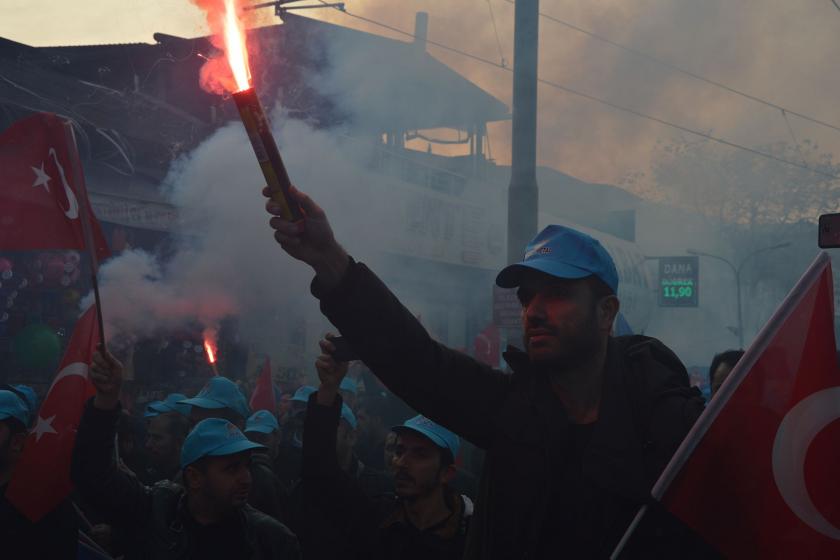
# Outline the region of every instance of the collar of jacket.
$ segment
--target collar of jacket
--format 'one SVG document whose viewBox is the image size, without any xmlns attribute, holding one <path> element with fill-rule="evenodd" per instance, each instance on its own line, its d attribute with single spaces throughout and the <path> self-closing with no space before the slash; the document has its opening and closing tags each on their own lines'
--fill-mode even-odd
<svg viewBox="0 0 840 560">
<path fill-rule="evenodd" d="M 170 531 L 177 533 L 185 533 L 185 527 L 198 524 L 191 515 L 187 506 L 187 494 L 186 489 L 183 489 L 178 499 L 174 518 L 169 527 Z M 256 511 L 247 504 L 235 511 L 236 519 L 241 525 L 247 546 L 253 551 L 257 540 L 257 536 L 253 524 L 249 522 L 250 511 Z M 187 534 L 187 543 L 191 537 Z"/>
<path fill-rule="evenodd" d="M 608 492 L 617 493 L 638 503 L 647 502 L 650 488 L 645 475 L 642 435 L 637 435 L 633 416 L 634 410 L 627 390 L 625 344 L 610 336 L 608 344 L 598 421 L 583 457 L 584 472 L 590 480 Z M 549 448 L 564 445 L 568 440 L 570 423 L 561 403 L 554 394 L 545 375 L 533 369 L 527 354 L 515 347 L 508 347 L 503 356 L 513 371 L 514 385 L 520 387 L 545 426 L 543 443 Z"/>
<path fill-rule="evenodd" d="M 455 492 L 447 485 L 444 491 L 444 499 L 451 512 L 448 517 L 435 525 L 423 530 L 444 540 L 449 540 L 463 533 L 465 525 L 465 506 L 463 498 Z M 404 505 L 401 500 L 397 500 L 394 509 L 385 518 L 380 525 L 380 529 L 388 529 L 398 525 L 412 527 L 414 526 L 408 518 Z"/>
</svg>

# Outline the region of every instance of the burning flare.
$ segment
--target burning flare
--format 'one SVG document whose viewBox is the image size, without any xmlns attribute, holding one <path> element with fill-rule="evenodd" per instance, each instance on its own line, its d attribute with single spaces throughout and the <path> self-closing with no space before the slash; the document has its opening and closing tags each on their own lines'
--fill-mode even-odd
<svg viewBox="0 0 840 560">
<path fill-rule="evenodd" d="M 215 329 L 208 328 L 204 330 L 203 335 L 205 352 L 210 365 L 214 365 L 217 360 L 217 333 Z"/>
<path fill-rule="evenodd" d="M 250 88 L 251 74 L 246 41 L 245 26 L 242 19 L 241 0 L 190 0 L 205 13 L 211 33 L 211 41 L 214 47 L 224 52 L 226 56 L 214 56 L 207 59 L 200 72 L 200 82 L 203 89 L 211 93 L 221 95 L 239 92 Z"/>
<path fill-rule="evenodd" d="M 226 56 L 235 80 L 238 92 L 250 88 L 250 81 L 251 75 L 248 58 L 243 24 L 238 17 L 234 0 L 225 0 L 224 36 Z"/>
</svg>

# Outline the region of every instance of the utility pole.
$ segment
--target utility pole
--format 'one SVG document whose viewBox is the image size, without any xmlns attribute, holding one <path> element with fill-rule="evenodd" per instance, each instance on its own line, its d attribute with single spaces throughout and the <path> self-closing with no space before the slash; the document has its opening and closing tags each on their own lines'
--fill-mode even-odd
<svg viewBox="0 0 840 560">
<path fill-rule="evenodd" d="M 511 177 L 508 196 L 508 248 L 507 259 L 509 263 L 521 260 L 526 244 L 537 234 L 538 191 L 536 175 L 538 32 L 539 18 L 539 0 L 515 0 L 514 56 L 512 150 Z"/>
</svg>

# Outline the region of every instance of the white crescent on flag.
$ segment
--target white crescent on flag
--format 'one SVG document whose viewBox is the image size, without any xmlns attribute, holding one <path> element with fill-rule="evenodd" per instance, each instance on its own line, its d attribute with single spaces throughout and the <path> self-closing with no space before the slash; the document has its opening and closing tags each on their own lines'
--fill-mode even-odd
<svg viewBox="0 0 840 560">
<path fill-rule="evenodd" d="M 89 365 L 81 362 L 74 362 L 64 367 L 58 374 L 51 385 L 50 392 L 55 387 L 60 380 L 69 376 L 77 375 L 83 378 L 86 378 L 89 370 Z"/>
<path fill-rule="evenodd" d="M 68 202 L 68 209 L 61 208 L 69 219 L 74 220 L 78 218 L 79 214 L 79 207 L 77 199 L 73 191 L 70 187 L 65 176 L 64 169 L 58 159 L 56 151 L 54 148 L 50 148 L 49 154 L 53 159 L 58 169 Z"/>
<path fill-rule="evenodd" d="M 776 484 L 786 504 L 804 523 L 825 536 L 840 541 L 840 529 L 829 522 L 816 507 L 809 494 L 804 475 L 804 465 L 808 449 L 816 436 L 831 423 L 840 418 L 840 386 L 817 392 L 803 399 L 790 410 L 781 423 L 774 442 L 772 457 L 772 469 Z"/>
</svg>

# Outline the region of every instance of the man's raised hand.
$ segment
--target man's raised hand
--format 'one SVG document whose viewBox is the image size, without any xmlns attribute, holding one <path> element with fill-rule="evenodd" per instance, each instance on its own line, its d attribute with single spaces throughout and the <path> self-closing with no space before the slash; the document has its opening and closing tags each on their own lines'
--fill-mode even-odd
<svg viewBox="0 0 840 560">
<path fill-rule="evenodd" d="M 320 385 L 316 399 L 319 404 L 326 406 L 331 406 L 334 401 L 339 389 L 341 383 L 348 371 L 349 362 L 337 362 L 332 355 L 335 351 L 335 346 L 330 339 L 331 335 L 328 334 L 324 339 L 319 342 L 322 353 L 316 360 L 316 367 L 321 384 Z"/>
<path fill-rule="evenodd" d="M 94 406 L 99 409 L 110 410 L 116 408 L 123 379 L 123 366 L 102 344 L 94 354 L 89 373 L 91 381 L 97 391 L 94 400 Z"/>
<path fill-rule="evenodd" d="M 349 262 L 348 255 L 335 239 L 325 212 L 311 198 L 292 187 L 290 192 L 304 212 L 304 227 L 300 228 L 298 224 L 282 219 L 282 207 L 271 199 L 272 192 L 269 187 L 265 187 L 262 194 L 270 199 L 266 203 L 266 210 L 274 216 L 269 221 L 270 226 L 275 230 L 274 237 L 284 250 L 291 256 L 308 264 L 314 269 L 322 287 L 328 290 L 338 285 L 346 270 Z"/>
</svg>

